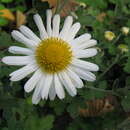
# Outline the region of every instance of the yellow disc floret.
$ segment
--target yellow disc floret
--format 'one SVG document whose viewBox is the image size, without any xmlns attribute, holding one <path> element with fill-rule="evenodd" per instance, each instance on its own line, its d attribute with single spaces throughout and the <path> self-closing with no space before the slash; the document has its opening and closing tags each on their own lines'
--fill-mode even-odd
<svg viewBox="0 0 130 130">
<path fill-rule="evenodd" d="M 43 71 L 50 73 L 55 73 L 63 70 L 66 69 L 67 66 L 71 63 L 72 59 L 72 51 L 68 43 L 58 38 L 50 37 L 52 38 L 48 38 L 42 41 L 41 42 L 37 47 L 36 50 L 36 59 L 37 63 Z"/>
</svg>

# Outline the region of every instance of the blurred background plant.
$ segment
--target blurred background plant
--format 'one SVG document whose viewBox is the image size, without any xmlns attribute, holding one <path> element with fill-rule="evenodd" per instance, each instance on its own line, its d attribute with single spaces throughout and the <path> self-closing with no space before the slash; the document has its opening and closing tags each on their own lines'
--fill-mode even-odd
<svg viewBox="0 0 130 130">
<path fill-rule="evenodd" d="M 57 129 L 69 130 L 130 130 L 130 35 L 129 31 L 130 25 L 130 1 L 128 0 L 55 0 L 0 0 L 0 59 L 4 56 L 9 55 L 8 51 L 8 47 L 14 45 L 22 45 L 11 38 L 10 33 L 13 29 L 17 29 L 21 24 L 27 24 L 34 32 L 38 33 L 37 29 L 32 19 L 33 14 L 38 12 L 45 21 L 45 10 L 49 8 L 53 9 L 53 13 L 60 13 L 63 18 L 68 15 L 72 15 L 75 21 L 78 21 L 83 25 L 79 33 L 80 34 L 87 32 L 91 33 L 93 38 L 98 40 L 97 48 L 99 52 L 97 56 L 89 59 L 100 66 L 100 71 L 96 75 L 97 79 L 94 83 L 86 82 L 84 88 L 78 90 L 78 95 L 72 99 L 68 94 L 64 100 L 57 99 L 54 101 L 42 101 L 37 105 L 32 105 L 31 100 L 31 94 L 24 93 L 23 86 L 27 78 L 19 82 L 9 82 L 9 73 L 16 69 L 16 67 L 11 67 L 1 63 L 0 64 L 0 130 L 52 130 L 59 130 Z"/>
</svg>

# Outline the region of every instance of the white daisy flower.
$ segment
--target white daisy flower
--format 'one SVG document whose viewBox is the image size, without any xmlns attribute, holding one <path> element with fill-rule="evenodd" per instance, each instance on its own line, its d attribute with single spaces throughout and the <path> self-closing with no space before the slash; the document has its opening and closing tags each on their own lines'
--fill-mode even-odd
<svg viewBox="0 0 130 130">
<path fill-rule="evenodd" d="M 71 96 L 75 96 L 77 93 L 77 88 L 83 88 L 83 81 L 81 80 L 94 81 L 97 77 L 91 72 L 98 71 L 99 67 L 95 64 L 86 61 L 79 58 L 87 58 L 95 56 L 97 52 L 96 48 L 89 48 L 97 44 L 97 41 L 92 39 L 90 34 L 86 33 L 78 37 L 76 35 L 80 28 L 80 23 L 74 23 L 73 25 L 73 20 L 72 16 L 68 16 L 65 20 L 63 27 L 60 32 L 60 17 L 57 13 L 52 19 L 52 14 L 51 10 L 47 10 L 47 25 L 46 30 L 39 14 L 34 15 L 34 20 L 39 30 L 40 34 L 40 38 L 33 33 L 28 27 L 22 25 L 19 29 L 19 31 L 14 30 L 11 34 L 14 39 L 24 44 L 27 48 L 15 46 L 11 46 L 8 51 L 14 54 L 21 54 L 26 56 L 8 56 L 3 58 L 2 61 L 8 65 L 23 66 L 23 67 L 15 71 L 10 74 L 10 81 L 18 81 L 33 73 L 32 77 L 28 80 L 24 86 L 25 92 L 31 92 L 34 88 L 34 92 L 32 98 L 32 104 L 36 104 L 42 99 L 48 99 L 48 96 L 52 101 L 56 96 L 62 99 L 65 97 L 65 89 Z M 52 24 L 51 21 L 52 20 Z"/>
</svg>

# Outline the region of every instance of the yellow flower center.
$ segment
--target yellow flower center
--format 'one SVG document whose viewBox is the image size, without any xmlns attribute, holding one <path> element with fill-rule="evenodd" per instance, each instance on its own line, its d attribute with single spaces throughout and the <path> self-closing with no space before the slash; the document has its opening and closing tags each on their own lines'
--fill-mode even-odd
<svg viewBox="0 0 130 130">
<path fill-rule="evenodd" d="M 36 49 L 36 59 L 37 63 L 43 71 L 47 72 L 48 73 L 55 73 L 63 70 L 66 69 L 67 66 L 71 63 L 72 57 L 72 51 L 68 43 L 58 38 L 51 37 L 51 38 L 46 39 L 42 41 L 41 42 Z"/>
</svg>

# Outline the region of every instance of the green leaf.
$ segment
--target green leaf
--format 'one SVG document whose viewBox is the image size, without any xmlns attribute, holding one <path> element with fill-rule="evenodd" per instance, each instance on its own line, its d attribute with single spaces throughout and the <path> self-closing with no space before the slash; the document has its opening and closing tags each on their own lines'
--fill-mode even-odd
<svg viewBox="0 0 130 130">
<path fill-rule="evenodd" d="M 45 116 L 41 118 L 36 115 L 31 115 L 26 121 L 25 126 L 25 130 L 30 130 L 28 129 L 33 130 L 50 130 L 53 126 L 54 116 L 50 115 Z"/>
<path fill-rule="evenodd" d="M 6 3 L 10 3 L 14 0 L 1 0 L 1 2 Z"/>
<path fill-rule="evenodd" d="M 53 108 L 57 115 L 60 115 L 64 112 L 66 105 L 65 103 L 59 100 L 55 100 L 55 101 L 50 102 L 50 106 Z"/>
<path fill-rule="evenodd" d="M 79 2 L 83 2 L 90 6 L 94 7 L 95 8 L 102 8 L 100 9 L 105 8 L 107 7 L 107 3 L 103 0 L 94 0 L 94 2 L 93 2 L 90 0 L 78 0 Z"/>
<path fill-rule="evenodd" d="M 0 4 L 0 10 L 4 9 L 6 7 L 2 4 Z"/>
<path fill-rule="evenodd" d="M 130 77 L 129 75 L 126 79 L 126 86 L 130 87 Z"/>
<path fill-rule="evenodd" d="M 130 128 L 130 119 L 128 117 L 127 119 L 120 123 L 118 126 L 119 129 L 129 130 Z"/>
<path fill-rule="evenodd" d="M 5 32 L 1 32 L 0 35 L 0 39 L 1 47 L 4 46 L 4 47 L 7 46 L 7 47 L 11 45 L 12 42 L 11 35 Z"/>
<path fill-rule="evenodd" d="M 117 53 L 117 51 L 115 45 L 111 43 L 109 43 L 108 46 L 108 50 L 111 55 L 116 55 Z"/>
<path fill-rule="evenodd" d="M 128 111 L 130 108 L 130 92 L 128 92 L 126 96 L 124 98 L 121 103 L 125 111 Z"/>
<path fill-rule="evenodd" d="M 75 98 L 77 99 L 73 99 L 69 106 L 67 107 L 67 111 L 70 113 L 71 117 L 75 118 L 76 117 L 78 116 L 79 112 L 79 108 L 81 108 L 84 104 L 83 99 L 81 98 Z"/>
<path fill-rule="evenodd" d="M 84 99 L 89 100 L 100 98 L 102 98 L 107 94 L 104 92 L 97 89 L 99 88 L 94 89 L 92 88 L 91 90 L 91 85 L 89 90 L 89 88 L 84 90 L 82 90 L 81 89 L 80 94 Z M 106 87 L 105 85 L 104 87 Z M 101 86 L 100 87 L 101 89 Z M 86 86 L 86 88 L 87 88 L 87 87 Z M 103 88 L 103 90 L 104 90 L 104 89 Z"/>
<path fill-rule="evenodd" d="M 125 65 L 124 70 L 125 72 L 130 73 L 130 56 L 129 56 Z"/>
<path fill-rule="evenodd" d="M 6 128 L 2 128 L 2 130 L 9 130 L 9 129 L 5 127 Z"/>
<path fill-rule="evenodd" d="M 8 24 L 8 20 L 2 17 L 0 17 L 0 26 L 6 26 Z"/>
</svg>

